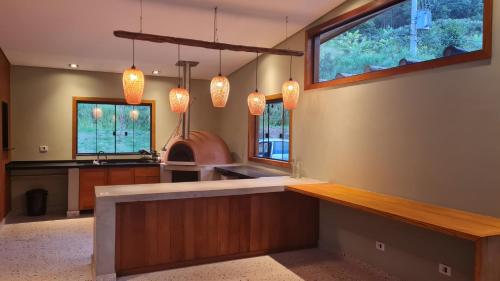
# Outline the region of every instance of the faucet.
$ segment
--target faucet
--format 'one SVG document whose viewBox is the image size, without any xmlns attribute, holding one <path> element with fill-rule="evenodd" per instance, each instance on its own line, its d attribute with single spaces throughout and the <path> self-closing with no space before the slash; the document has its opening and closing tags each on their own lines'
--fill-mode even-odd
<svg viewBox="0 0 500 281">
<path fill-rule="evenodd" d="M 102 153 L 105 157 L 106 161 L 108 160 L 108 156 L 106 155 L 104 151 L 99 151 L 97 154 L 97 158 L 94 162 L 94 164 L 98 164 L 97 165 L 101 164 L 100 157 L 100 156 Z"/>
</svg>

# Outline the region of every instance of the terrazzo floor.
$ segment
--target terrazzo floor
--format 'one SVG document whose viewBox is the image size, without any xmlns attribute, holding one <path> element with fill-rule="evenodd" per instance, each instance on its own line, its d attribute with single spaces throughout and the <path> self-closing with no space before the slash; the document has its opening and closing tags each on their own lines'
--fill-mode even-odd
<svg viewBox="0 0 500 281">
<path fill-rule="evenodd" d="M 92 251 L 92 236 L 93 218 L 77 218 L 31 222 L 27 222 L 9 223 L 0 227 L 0 280 L 16 281 L 25 280 L 66 280 L 92 280 L 90 264 L 90 258 Z M 365 265 L 352 261 L 348 261 L 316 249 L 282 253 L 274 255 L 243 259 L 152 273 L 119 278 L 120 281 L 165 281 L 213 281 L 218 280 L 231 281 L 242 280 L 274 280 L 293 281 L 297 280 L 314 281 L 330 280 L 335 281 L 396 281 L 398 280 Z"/>
</svg>

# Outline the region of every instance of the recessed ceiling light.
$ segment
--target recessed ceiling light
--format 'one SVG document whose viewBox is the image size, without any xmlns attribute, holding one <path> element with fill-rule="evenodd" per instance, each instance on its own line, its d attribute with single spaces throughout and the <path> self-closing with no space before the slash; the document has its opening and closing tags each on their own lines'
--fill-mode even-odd
<svg viewBox="0 0 500 281">
<path fill-rule="evenodd" d="M 79 65 L 74 63 L 70 63 L 69 66 L 71 68 L 76 69 L 80 66 Z"/>
<path fill-rule="evenodd" d="M 160 71 L 158 70 L 153 70 L 152 73 L 154 75 L 159 75 Z"/>
</svg>

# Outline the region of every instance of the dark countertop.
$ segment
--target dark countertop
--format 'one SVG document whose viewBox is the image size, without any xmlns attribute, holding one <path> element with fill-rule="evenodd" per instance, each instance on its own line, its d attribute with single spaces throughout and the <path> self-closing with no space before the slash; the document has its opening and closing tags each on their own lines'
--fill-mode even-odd
<svg viewBox="0 0 500 281">
<path fill-rule="evenodd" d="M 264 177 L 286 176 L 290 175 L 288 173 L 277 170 L 273 170 L 256 167 L 252 166 L 242 165 L 240 166 L 231 166 L 215 167 L 215 171 L 223 175 L 228 176 L 236 177 L 240 179 L 250 179 Z"/>
<path fill-rule="evenodd" d="M 7 170 L 23 170 L 46 169 L 58 169 L 81 168 L 95 168 L 118 167 L 127 167 L 154 166 L 158 166 L 161 164 L 145 160 L 133 160 L 128 159 L 126 160 L 114 160 L 102 161 L 105 163 L 100 165 L 95 165 L 89 160 L 67 160 L 45 161 L 13 161 L 6 165 Z"/>
</svg>

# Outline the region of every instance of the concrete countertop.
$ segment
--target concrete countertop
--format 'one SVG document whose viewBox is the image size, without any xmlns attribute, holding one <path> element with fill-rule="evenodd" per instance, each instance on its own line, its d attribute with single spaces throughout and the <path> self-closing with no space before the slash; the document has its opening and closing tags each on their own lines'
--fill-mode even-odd
<svg viewBox="0 0 500 281">
<path fill-rule="evenodd" d="M 95 191 L 97 204 L 104 201 L 109 202 L 150 201 L 159 200 L 222 196 L 250 194 L 272 192 L 280 192 L 284 191 L 286 186 L 293 185 L 321 183 L 319 180 L 304 178 L 297 179 L 286 176 L 280 176 L 278 177 L 270 177 L 251 179 L 245 179 L 210 181 L 167 183 L 126 185 L 110 186 L 96 186 Z"/>
<path fill-rule="evenodd" d="M 265 177 L 288 176 L 290 174 L 279 170 L 257 167 L 249 165 L 234 165 L 232 166 L 226 166 L 214 167 L 215 171 L 223 175 L 228 176 L 236 177 L 240 179 L 248 179 Z"/>
</svg>

